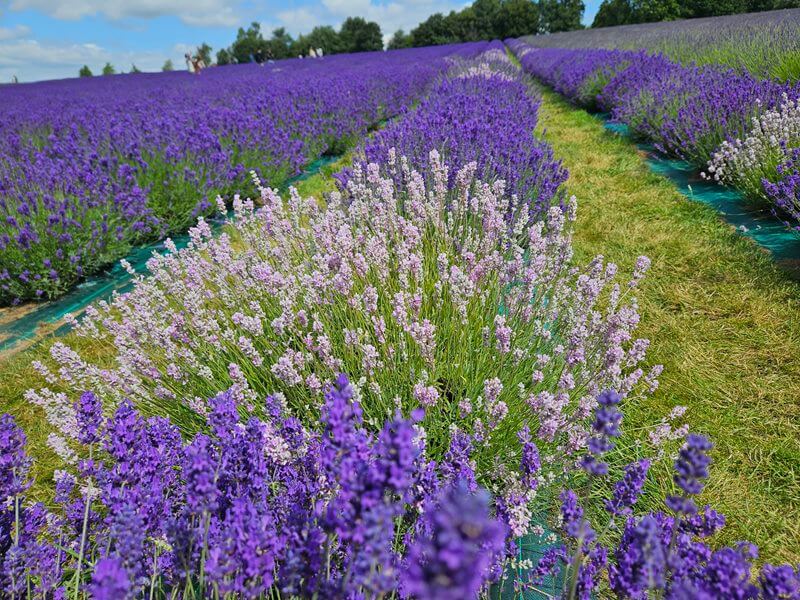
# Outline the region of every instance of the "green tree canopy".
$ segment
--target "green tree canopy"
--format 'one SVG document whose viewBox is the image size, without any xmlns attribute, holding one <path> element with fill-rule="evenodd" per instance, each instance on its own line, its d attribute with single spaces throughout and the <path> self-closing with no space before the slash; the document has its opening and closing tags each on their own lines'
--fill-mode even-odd
<svg viewBox="0 0 800 600">
<path fill-rule="evenodd" d="M 234 58 L 230 50 L 223 48 L 218 51 L 216 55 L 216 59 L 217 65 L 221 66 L 231 64 L 234 62 Z"/>
<path fill-rule="evenodd" d="M 629 0 L 603 0 L 595 17 L 592 24 L 593 28 L 623 25 L 632 22 L 632 7 Z"/>
<path fill-rule="evenodd" d="M 500 39 L 514 38 L 539 33 L 541 22 L 539 5 L 530 0 L 506 0 L 502 5 L 495 22 L 495 35 Z"/>
<path fill-rule="evenodd" d="M 130 73 L 141 73 L 142 71 L 134 64 L 133 63 L 131 69 Z"/>
<path fill-rule="evenodd" d="M 87 65 L 83 65 L 79 71 L 79 76 L 82 77 L 92 77 L 93 75 L 92 71 L 90 69 Z"/>
<path fill-rule="evenodd" d="M 197 48 L 197 54 L 202 61 L 207 65 L 210 65 L 212 62 L 212 47 L 204 42 Z"/>
<path fill-rule="evenodd" d="M 252 22 L 250 26 L 246 30 L 240 27 L 237 33 L 237 37 L 229 51 L 235 62 L 242 63 L 250 62 L 250 57 L 255 55 L 259 50 L 266 51 L 266 43 L 261 32 L 260 24 L 257 22 Z"/>
<path fill-rule="evenodd" d="M 339 34 L 332 26 L 316 26 L 310 33 L 299 36 L 292 46 L 290 55 L 295 56 L 299 54 L 307 55 L 310 48 L 322 48 L 324 54 L 335 54 L 342 51 L 342 45 Z"/>
<path fill-rule="evenodd" d="M 103 68 L 102 70 L 102 74 L 105 75 L 112 75 L 116 72 L 114 68 L 111 64 L 110 62 L 107 62 Z"/>
<path fill-rule="evenodd" d="M 576 30 L 584 28 L 581 22 L 585 7 L 583 0 L 540 0 L 539 5 L 541 20 L 541 31 L 551 33 Z"/>
<path fill-rule="evenodd" d="M 412 46 L 413 42 L 411 35 L 405 34 L 402 29 L 398 29 L 392 36 L 388 43 L 387 48 L 391 50 L 398 49 L 407 48 Z"/>
<path fill-rule="evenodd" d="M 340 29 L 339 35 L 344 52 L 358 52 L 382 50 L 383 46 L 382 33 L 379 25 L 374 22 L 367 22 L 363 17 L 349 17 L 343 23 Z"/>
<path fill-rule="evenodd" d="M 172 59 L 167 59 L 162 67 L 162 71 L 165 72 L 169 72 L 174 70 L 174 66 L 172 61 L 170 60 Z"/>
<path fill-rule="evenodd" d="M 633 0 L 632 3 L 633 22 L 639 23 L 646 22 L 653 22 L 674 20 L 682 17 L 684 13 L 679 0 Z"/>
<path fill-rule="evenodd" d="M 257 58 L 264 60 L 270 55 L 276 59 L 282 59 L 292 56 L 292 47 L 294 43 L 293 39 L 288 33 L 285 28 L 281 27 L 274 30 L 270 39 L 266 41 L 260 49 L 261 55 L 257 54 Z"/>
</svg>

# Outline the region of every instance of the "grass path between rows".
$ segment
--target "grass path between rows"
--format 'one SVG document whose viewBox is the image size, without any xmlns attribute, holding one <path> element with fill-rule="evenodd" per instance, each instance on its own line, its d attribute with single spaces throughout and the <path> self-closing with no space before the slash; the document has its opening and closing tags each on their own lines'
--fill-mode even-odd
<svg viewBox="0 0 800 600">
<path fill-rule="evenodd" d="M 576 255 L 585 260 L 599 253 L 630 271 L 638 254 L 651 257 L 653 265 L 638 295 L 642 320 L 637 334 L 650 339 L 649 363 L 665 365 L 658 393 L 624 415 L 627 428 L 655 422 L 677 404 L 689 407 L 686 417 L 694 430 L 711 436 L 716 446 L 711 478 L 704 499 L 729 518 L 720 541 L 730 542 L 747 539 L 761 546 L 761 560 L 797 562 L 800 557 L 800 287 L 777 269 L 767 254 L 721 221 L 713 209 L 685 198 L 668 180 L 651 172 L 633 144 L 605 130 L 600 120 L 544 89 L 539 122 L 545 137 L 569 170 L 568 190 L 578 198 L 578 217 L 575 234 Z"/>
</svg>

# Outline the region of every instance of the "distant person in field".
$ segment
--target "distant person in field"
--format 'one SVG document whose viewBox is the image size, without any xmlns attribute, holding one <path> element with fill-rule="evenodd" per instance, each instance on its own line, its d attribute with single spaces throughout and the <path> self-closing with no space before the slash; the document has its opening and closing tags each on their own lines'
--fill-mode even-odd
<svg viewBox="0 0 800 600">
<path fill-rule="evenodd" d="M 316 49 L 318 59 L 323 57 L 323 50 L 321 47 Z"/>
<path fill-rule="evenodd" d="M 315 58 L 317 57 L 315 49 L 313 47 L 309 49 L 309 57 L 311 58 Z"/>
<path fill-rule="evenodd" d="M 267 48 L 267 62 L 271 64 L 274 63 L 274 56 L 271 48 Z"/>
<path fill-rule="evenodd" d="M 188 53 L 185 53 L 185 61 L 187 66 L 187 70 L 191 73 L 195 72 L 194 71 L 192 58 L 190 53 L 186 52 Z"/>
</svg>

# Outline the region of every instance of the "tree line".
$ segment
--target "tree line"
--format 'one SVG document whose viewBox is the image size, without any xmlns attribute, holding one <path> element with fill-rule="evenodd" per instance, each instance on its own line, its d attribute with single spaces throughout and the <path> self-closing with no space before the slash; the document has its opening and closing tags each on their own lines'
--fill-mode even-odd
<svg viewBox="0 0 800 600">
<path fill-rule="evenodd" d="M 302 34 L 295 39 L 282 27 L 273 30 L 271 37 L 265 38 L 258 22 L 253 22 L 247 29 L 239 28 L 236 39 L 230 47 L 219 50 L 216 54 L 216 61 L 218 65 L 259 61 L 266 59 L 280 59 L 308 55 L 311 49 L 321 48 L 325 54 L 332 54 L 383 50 L 382 32 L 378 23 L 368 21 L 360 17 L 349 17 L 342 24 L 338 31 L 330 26 L 317 26 L 307 34 Z"/>
<path fill-rule="evenodd" d="M 401 30 L 394 33 L 388 44 L 389 49 L 435 45 L 492 39 L 504 39 L 542 33 L 553 33 L 584 28 L 581 22 L 585 8 L 584 3 L 580 0 L 475 0 L 471 5 L 459 11 L 452 11 L 446 15 L 439 13 L 434 14 L 407 33 Z"/>
<path fill-rule="evenodd" d="M 727 15 L 790 8 L 800 7 L 800 0 L 603 0 L 592 24 L 593 28 L 642 23 Z"/>
</svg>

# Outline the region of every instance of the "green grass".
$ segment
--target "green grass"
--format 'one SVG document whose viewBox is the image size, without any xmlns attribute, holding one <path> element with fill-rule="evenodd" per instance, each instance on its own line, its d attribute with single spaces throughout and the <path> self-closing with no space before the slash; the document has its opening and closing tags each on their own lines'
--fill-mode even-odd
<svg viewBox="0 0 800 600">
<path fill-rule="evenodd" d="M 654 423 L 678 403 L 689 407 L 686 418 L 695 431 L 709 434 L 716 444 L 712 475 L 703 499 L 728 516 L 728 524 L 718 541 L 729 543 L 746 538 L 761 546 L 761 561 L 797 561 L 800 556 L 800 287 L 779 271 L 765 252 L 724 224 L 711 208 L 684 198 L 665 178 L 651 173 L 634 145 L 606 131 L 598 119 L 566 103 L 550 90 L 544 90 L 539 125 L 570 173 L 569 192 L 578 198 L 579 208 L 574 241 L 579 260 L 602 254 L 629 270 L 639 254 L 646 254 L 654 263 L 638 294 L 642 319 L 638 333 L 652 341 L 648 362 L 665 366 L 659 391 L 643 404 L 628 407 L 624 420 L 628 428 Z M 669 481 L 660 481 L 656 486 L 667 490 Z"/>
</svg>

